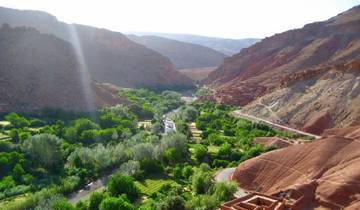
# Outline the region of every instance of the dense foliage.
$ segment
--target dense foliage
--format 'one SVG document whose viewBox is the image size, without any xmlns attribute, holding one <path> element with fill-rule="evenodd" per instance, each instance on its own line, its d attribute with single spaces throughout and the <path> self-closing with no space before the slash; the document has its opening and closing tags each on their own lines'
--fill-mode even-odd
<svg viewBox="0 0 360 210">
<path fill-rule="evenodd" d="M 253 138 L 259 136 L 287 136 L 288 134 L 274 130 L 266 126 L 231 117 L 230 112 L 233 108 L 208 102 L 197 102 L 190 104 L 185 104 L 180 94 L 172 91 L 166 91 L 159 93 L 143 89 L 123 90 L 120 94 L 128 99 L 129 103 L 101 109 L 94 113 L 68 113 L 57 110 L 45 110 L 41 116 L 20 115 L 15 113 L 7 114 L 0 125 L 2 135 L 4 139 L 0 141 L 0 209 L 54 209 L 87 210 L 137 209 L 146 210 L 217 209 L 221 203 L 232 198 L 237 185 L 229 182 L 215 182 L 213 178 L 215 171 L 222 167 L 234 166 L 242 161 L 258 155 L 271 149 L 252 144 Z M 96 179 L 112 174 L 104 191 L 95 192 L 86 200 L 73 205 L 67 202 L 66 196 L 77 191 Z M 176 132 L 164 134 L 163 116 L 167 113 L 176 122 Z M 202 131 L 201 140 L 194 140 L 188 124 L 194 121 L 198 129 Z M 154 186 L 145 186 L 153 189 L 146 191 L 138 187 L 148 179 L 153 180 Z M 20 202 L 18 197 L 24 197 Z M 6 199 L 13 202 L 5 202 Z"/>
</svg>

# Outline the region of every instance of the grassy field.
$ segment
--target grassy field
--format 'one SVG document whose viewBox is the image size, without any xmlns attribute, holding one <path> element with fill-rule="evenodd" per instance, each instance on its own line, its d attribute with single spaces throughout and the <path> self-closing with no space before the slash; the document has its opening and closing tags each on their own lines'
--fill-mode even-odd
<svg viewBox="0 0 360 210">
<path fill-rule="evenodd" d="M 146 195 L 150 195 L 160 190 L 163 185 L 168 184 L 175 184 L 175 182 L 173 180 L 164 178 L 155 178 L 153 179 L 145 179 L 145 180 L 141 182 L 137 181 L 136 184 L 138 186 L 142 193 Z"/>
<path fill-rule="evenodd" d="M 209 152 L 213 154 L 219 153 L 218 152 L 220 147 L 219 146 L 211 145 L 207 147 Z"/>
<path fill-rule="evenodd" d="M 0 202 L 0 209 L 9 210 L 15 210 L 19 208 L 19 206 L 22 206 L 25 201 L 32 195 L 31 193 L 27 193 L 27 194 L 20 195 L 12 198 L 10 199 L 5 199 L 1 201 Z"/>
<path fill-rule="evenodd" d="M 138 122 L 138 126 L 139 128 L 142 127 L 147 128 L 151 127 L 152 123 L 151 125 L 151 120 L 146 120 Z"/>
<path fill-rule="evenodd" d="M 188 124 L 190 131 L 192 135 L 192 139 L 197 142 L 201 141 L 202 138 L 201 137 L 202 131 L 197 129 L 196 126 L 197 125 L 193 122 Z"/>
<path fill-rule="evenodd" d="M 0 125 L 5 126 L 10 124 L 10 122 L 6 121 L 0 121 Z"/>
</svg>

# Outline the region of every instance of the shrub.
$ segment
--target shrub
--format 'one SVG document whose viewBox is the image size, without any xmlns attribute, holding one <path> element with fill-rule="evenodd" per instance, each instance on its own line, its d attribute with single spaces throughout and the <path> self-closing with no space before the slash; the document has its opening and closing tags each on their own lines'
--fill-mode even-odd
<svg viewBox="0 0 360 210">
<path fill-rule="evenodd" d="M 192 177 L 191 179 L 192 184 L 191 184 L 193 191 L 197 194 L 202 194 L 207 193 L 209 189 L 213 186 L 214 182 L 213 178 L 211 174 L 211 173 L 201 171 L 197 171 Z"/>
<path fill-rule="evenodd" d="M 165 199 L 160 202 L 156 205 L 156 210 L 185 210 L 185 202 L 183 198 L 181 196 L 177 195 L 172 195 L 174 196 L 166 196 Z"/>
<path fill-rule="evenodd" d="M 212 188 L 214 198 L 221 202 L 231 200 L 234 196 L 234 194 L 237 190 L 237 184 L 234 182 L 219 182 L 214 185 L 213 190 Z"/>
<path fill-rule="evenodd" d="M 9 121 L 15 128 L 19 128 L 28 127 L 30 125 L 29 121 L 25 118 L 20 116 L 17 114 L 13 112 L 5 116 L 5 120 Z"/>
<path fill-rule="evenodd" d="M 105 198 L 104 193 L 98 192 L 93 192 L 90 197 L 89 202 L 89 210 L 99 210 L 99 208 L 101 203 L 104 199 Z"/>
<path fill-rule="evenodd" d="M 120 197 L 118 198 L 112 197 L 108 197 L 101 202 L 100 206 L 100 210 L 134 210 L 134 207 L 130 204 Z"/>
<path fill-rule="evenodd" d="M 196 145 L 196 147 L 194 149 L 194 155 L 195 157 L 199 162 L 204 161 L 204 160 L 207 156 L 207 151 L 208 153 L 207 147 L 206 147 L 203 145 Z"/>
<path fill-rule="evenodd" d="M 116 196 L 118 196 L 122 194 L 126 194 L 128 198 L 132 201 L 135 201 L 138 197 L 140 193 L 140 191 L 137 186 L 136 186 L 133 178 L 128 176 L 125 176 L 119 173 L 112 175 L 108 184 L 108 189 L 111 195 Z"/>
</svg>

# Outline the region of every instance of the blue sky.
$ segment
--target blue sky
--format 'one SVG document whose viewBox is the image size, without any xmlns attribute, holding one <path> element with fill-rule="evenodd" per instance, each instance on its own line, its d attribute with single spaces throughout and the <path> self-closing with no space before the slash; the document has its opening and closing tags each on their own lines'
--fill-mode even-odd
<svg viewBox="0 0 360 210">
<path fill-rule="evenodd" d="M 42 10 L 50 13 L 58 17 L 58 19 L 69 23 L 77 23 L 90 25 L 107 28 L 111 30 L 123 32 L 130 31 L 157 32 L 195 34 L 208 36 L 232 38 L 262 38 L 291 29 L 298 28 L 308 23 L 325 20 L 356 5 L 360 5 L 360 0 L 239 0 L 116 0 L 88 1 L 82 0 L 64 0 L 60 1 L 44 0 L 0 0 L 0 6 L 22 9 Z"/>
</svg>

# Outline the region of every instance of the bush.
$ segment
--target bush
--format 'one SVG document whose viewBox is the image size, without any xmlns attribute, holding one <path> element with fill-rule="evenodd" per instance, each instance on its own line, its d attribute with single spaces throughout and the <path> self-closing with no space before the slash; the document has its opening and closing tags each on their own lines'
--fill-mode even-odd
<svg viewBox="0 0 360 210">
<path fill-rule="evenodd" d="M 134 201 L 139 197 L 140 191 L 137 186 L 136 186 L 133 178 L 128 176 L 125 176 L 119 173 L 112 175 L 108 184 L 108 189 L 110 194 L 114 196 L 118 196 L 122 194 L 126 194 L 128 198 L 132 201 Z"/>
<path fill-rule="evenodd" d="M 3 190 L 9 189 L 16 186 L 16 183 L 12 176 L 7 176 L 3 178 L 2 178 L 0 182 L 0 191 L 5 191 Z"/>
<path fill-rule="evenodd" d="M 76 208 L 71 205 L 66 199 L 63 199 L 56 201 L 53 206 L 53 210 L 76 210 Z"/>
<path fill-rule="evenodd" d="M 4 193 L 6 196 L 7 197 L 23 194 L 29 191 L 31 188 L 30 186 L 22 185 L 18 185 L 16 186 L 5 190 Z"/>
<path fill-rule="evenodd" d="M 212 188 L 214 198 L 219 201 L 222 202 L 230 200 L 234 197 L 234 194 L 237 190 L 237 184 L 234 182 L 219 182 L 214 185 L 213 190 Z"/>
<path fill-rule="evenodd" d="M 105 198 L 104 193 L 98 192 L 93 192 L 90 197 L 89 202 L 89 210 L 99 210 L 99 208 L 101 203 L 104 199 Z"/>
<path fill-rule="evenodd" d="M 217 168 L 222 168 L 227 167 L 227 166 L 229 163 L 230 162 L 226 160 L 222 160 L 216 159 L 213 161 L 213 166 Z"/>
<path fill-rule="evenodd" d="M 62 180 L 62 184 L 61 185 L 60 190 L 63 194 L 67 194 L 72 192 L 80 185 L 81 181 L 80 177 L 76 176 L 70 176 Z"/>
<path fill-rule="evenodd" d="M 120 198 L 110 197 L 103 200 L 100 205 L 100 210 L 135 210 L 135 208 L 130 204 L 120 197 L 118 197 Z"/>
<path fill-rule="evenodd" d="M 182 171 L 182 175 L 185 179 L 189 179 L 192 174 L 193 176 L 193 172 L 194 172 L 192 167 L 188 165 L 184 167 L 183 167 Z"/>
<path fill-rule="evenodd" d="M 193 191 L 197 194 L 203 194 L 207 193 L 209 189 L 213 186 L 214 182 L 212 175 L 208 172 L 198 171 L 192 176 L 192 181 L 191 179 L 192 185 L 191 184 Z"/>
<path fill-rule="evenodd" d="M 156 210 L 185 210 L 185 202 L 183 198 L 177 195 L 173 195 L 175 196 L 166 196 L 165 199 L 160 202 L 156 205 Z"/>
<path fill-rule="evenodd" d="M 207 151 L 208 153 L 207 147 L 206 147 L 203 145 L 196 145 L 196 147 L 194 149 L 194 155 L 196 159 L 200 162 L 204 161 L 207 156 Z"/>
<path fill-rule="evenodd" d="M 5 120 L 9 121 L 15 128 L 19 128 L 28 127 L 30 125 L 29 121 L 25 118 L 20 116 L 17 114 L 13 112 L 14 113 L 11 113 L 5 116 Z"/>
<path fill-rule="evenodd" d="M 142 172 L 140 168 L 140 165 L 139 161 L 137 161 L 129 160 L 129 161 L 121 165 L 120 169 L 121 173 L 127 176 L 131 176 L 137 178 L 139 178 L 141 176 Z"/>
</svg>

